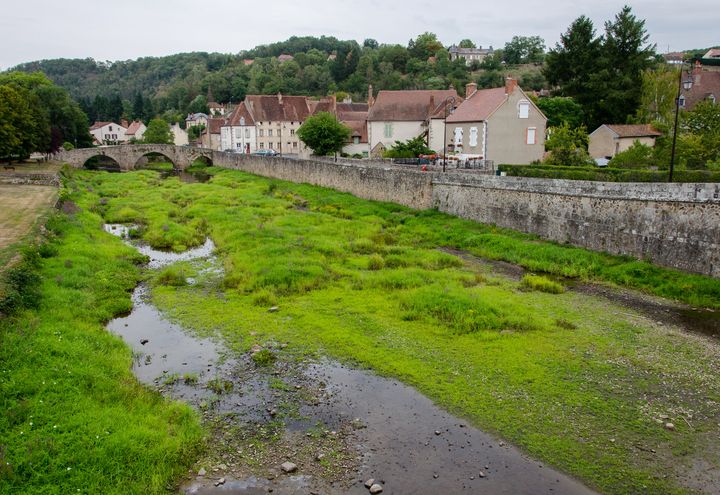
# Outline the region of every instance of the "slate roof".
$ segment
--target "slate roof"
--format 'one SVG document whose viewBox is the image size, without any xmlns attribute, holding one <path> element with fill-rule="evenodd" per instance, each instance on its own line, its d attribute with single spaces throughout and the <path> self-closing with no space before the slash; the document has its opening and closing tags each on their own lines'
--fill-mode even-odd
<svg viewBox="0 0 720 495">
<path fill-rule="evenodd" d="M 606 124 L 607 127 L 618 135 L 618 137 L 624 138 L 643 137 L 661 136 L 661 133 L 648 124 L 622 125 Z"/>
<path fill-rule="evenodd" d="M 282 104 L 277 95 L 247 95 L 244 102 L 248 110 L 253 117 L 255 122 L 276 121 L 304 121 L 311 113 L 306 96 L 282 96 Z"/>
<path fill-rule="evenodd" d="M 451 96 L 458 98 L 457 92 L 453 89 L 447 90 L 409 90 L 391 91 L 381 90 L 378 94 L 374 104 L 369 108 L 368 121 L 426 121 L 435 110 L 445 99 Z"/>
<path fill-rule="evenodd" d="M 447 122 L 475 122 L 484 121 L 501 105 L 508 99 L 505 93 L 505 87 L 478 90 L 463 101 L 447 119 Z"/>
</svg>

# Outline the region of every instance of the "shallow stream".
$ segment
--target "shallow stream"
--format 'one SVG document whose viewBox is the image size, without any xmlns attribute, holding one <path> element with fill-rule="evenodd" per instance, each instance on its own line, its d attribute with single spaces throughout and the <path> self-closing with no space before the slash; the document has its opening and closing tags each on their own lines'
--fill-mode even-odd
<svg viewBox="0 0 720 495">
<path fill-rule="evenodd" d="M 571 478 L 527 457 L 517 449 L 445 412 L 415 390 L 399 382 L 326 360 L 309 364 L 279 359 L 275 366 L 265 370 L 257 369 L 249 355 L 233 355 L 217 341 L 196 336 L 166 318 L 150 301 L 148 285 L 141 283 L 132 294 L 133 308 L 131 314 L 111 320 L 106 328 L 124 339 L 134 352 L 133 371 L 141 382 L 157 388 L 170 397 L 188 402 L 207 418 L 223 417 L 252 428 L 275 419 L 275 408 L 280 401 L 295 401 L 298 413 L 283 418 L 286 435 L 297 434 L 303 439 L 311 436 L 310 431 L 320 425 L 332 434 L 343 431 L 348 432 L 345 440 L 355 461 L 342 480 L 324 480 L 300 461 L 297 472 L 284 475 L 276 466 L 264 467 L 274 475 L 253 475 L 232 465 L 224 465 L 200 476 L 192 475 L 181 491 L 190 494 L 255 494 L 272 492 L 276 494 L 339 493 L 366 494 L 365 481 L 372 478 L 384 486 L 383 494 L 448 494 L 452 493 L 531 494 L 588 494 L 593 492 Z M 180 261 L 213 260 L 213 243 L 209 238 L 203 246 L 178 254 L 158 251 L 141 244 L 131 244 L 150 258 L 148 269 L 155 269 Z M 128 226 L 107 224 L 106 230 L 127 240 Z M 289 390 L 281 392 L 271 385 L 281 378 Z M 284 344 L 272 344 L 273 351 L 282 356 Z"/>
</svg>

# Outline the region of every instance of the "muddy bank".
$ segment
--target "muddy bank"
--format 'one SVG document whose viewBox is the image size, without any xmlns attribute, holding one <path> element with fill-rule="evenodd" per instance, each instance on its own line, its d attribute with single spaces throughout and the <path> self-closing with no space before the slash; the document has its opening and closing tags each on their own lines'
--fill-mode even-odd
<svg viewBox="0 0 720 495">
<path fill-rule="evenodd" d="M 150 303 L 147 285 L 141 283 L 133 293 L 133 312 L 110 322 L 107 329 L 120 336 L 132 347 L 135 356 L 133 369 L 139 380 L 171 397 L 188 402 L 201 413 L 211 433 L 208 452 L 198 462 L 180 492 L 188 494 L 228 493 L 245 494 L 369 493 L 364 483 L 370 479 L 382 485 L 385 494 L 487 493 L 537 494 L 546 493 L 588 494 L 593 492 L 567 476 L 547 467 L 441 409 L 409 386 L 331 361 L 308 362 L 286 352 L 286 343 L 266 341 L 245 355 L 232 355 L 218 342 L 193 335 L 167 319 Z M 134 246 L 151 259 L 147 267 L 154 269 L 179 261 L 203 260 L 213 266 L 211 240 L 201 247 L 179 254 L 158 251 L 143 245 Z M 128 226 L 106 226 L 107 231 L 126 238 Z M 292 462 L 296 467 L 286 474 L 280 467 L 283 462 Z M 256 357 L 261 352 L 272 358 L 262 362 Z"/>
</svg>

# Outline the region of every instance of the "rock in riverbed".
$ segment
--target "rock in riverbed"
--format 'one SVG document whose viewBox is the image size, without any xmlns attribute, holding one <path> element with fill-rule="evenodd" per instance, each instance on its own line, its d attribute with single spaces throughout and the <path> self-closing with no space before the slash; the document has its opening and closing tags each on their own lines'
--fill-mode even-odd
<svg viewBox="0 0 720 495">
<path fill-rule="evenodd" d="M 383 486 L 379 484 L 375 483 L 377 484 L 374 484 L 370 487 L 369 492 L 372 494 L 377 494 L 382 492 L 383 490 Z"/>
<path fill-rule="evenodd" d="M 282 471 L 286 473 L 291 473 L 297 470 L 297 465 L 291 462 L 286 462 L 281 465 L 281 467 Z"/>
</svg>

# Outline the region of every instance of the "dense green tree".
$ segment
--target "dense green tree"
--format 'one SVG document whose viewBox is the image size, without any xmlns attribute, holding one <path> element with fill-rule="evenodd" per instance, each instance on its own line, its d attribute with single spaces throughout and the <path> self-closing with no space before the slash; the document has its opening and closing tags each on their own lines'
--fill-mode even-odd
<svg viewBox="0 0 720 495">
<path fill-rule="evenodd" d="M 504 49 L 504 59 L 507 64 L 517 64 L 540 63 L 543 61 L 545 46 L 544 40 L 538 36 L 527 37 L 523 36 L 514 36 L 511 41 L 506 43 Z"/>
<path fill-rule="evenodd" d="M 547 118 L 547 127 L 558 127 L 565 124 L 572 128 L 576 128 L 582 126 L 584 114 L 582 106 L 569 97 L 548 97 L 538 99 L 536 103 L 539 109 L 544 113 Z"/>
<path fill-rule="evenodd" d="M 653 152 L 653 148 L 647 145 L 643 144 L 636 140 L 628 149 L 617 154 L 610 160 L 608 164 L 611 167 L 622 168 L 646 168 L 655 164 L 655 156 Z"/>
<path fill-rule="evenodd" d="M 297 133 L 301 141 L 312 150 L 315 155 L 322 156 L 337 152 L 340 152 L 349 139 L 351 132 L 349 128 L 337 121 L 335 116 L 327 112 L 321 112 L 306 119 L 304 123 L 298 128 Z"/>
<path fill-rule="evenodd" d="M 426 60 L 432 56 L 439 50 L 443 48 L 442 44 L 434 33 L 426 32 L 416 37 L 416 40 L 411 40 L 408 45 L 409 56 L 419 59 Z"/>
<path fill-rule="evenodd" d="M 476 46 L 472 40 L 468 39 L 463 39 L 458 45 L 459 48 L 476 48 Z"/>
<path fill-rule="evenodd" d="M 29 155 L 37 146 L 36 140 L 38 136 L 38 123 L 35 119 L 27 96 L 27 91 L 22 88 L 16 88 L 10 85 L 0 85 L 0 158 L 4 159 L 13 158 L 23 158 Z"/>
<path fill-rule="evenodd" d="M 161 119 L 157 118 L 151 120 L 148 125 L 143 137 L 143 141 L 146 143 L 155 144 L 173 144 L 173 135 L 167 122 Z"/>
<path fill-rule="evenodd" d="M 397 140 L 391 148 L 384 152 L 383 156 L 387 158 L 415 158 L 421 155 L 427 155 L 434 154 L 434 151 L 427 147 L 423 136 L 418 136 L 403 142 Z"/>
<path fill-rule="evenodd" d="M 561 166 L 585 166 L 593 163 L 587 151 L 588 136 L 585 127 L 572 128 L 565 123 L 557 127 L 550 128 L 548 132 L 549 136 L 545 143 L 545 148 L 549 153 L 544 163 Z"/>
<path fill-rule="evenodd" d="M 373 49 L 377 49 L 379 45 L 377 41 L 374 39 L 365 39 L 363 43 L 363 47 L 366 48 Z"/>
<path fill-rule="evenodd" d="M 672 122 L 675 109 L 675 100 L 677 92 L 678 76 L 677 71 L 664 65 L 660 65 L 655 69 L 646 69 L 642 75 L 642 87 L 639 107 L 636 113 L 636 120 L 641 123 L 649 123 L 655 121 L 666 123 Z"/>
</svg>

